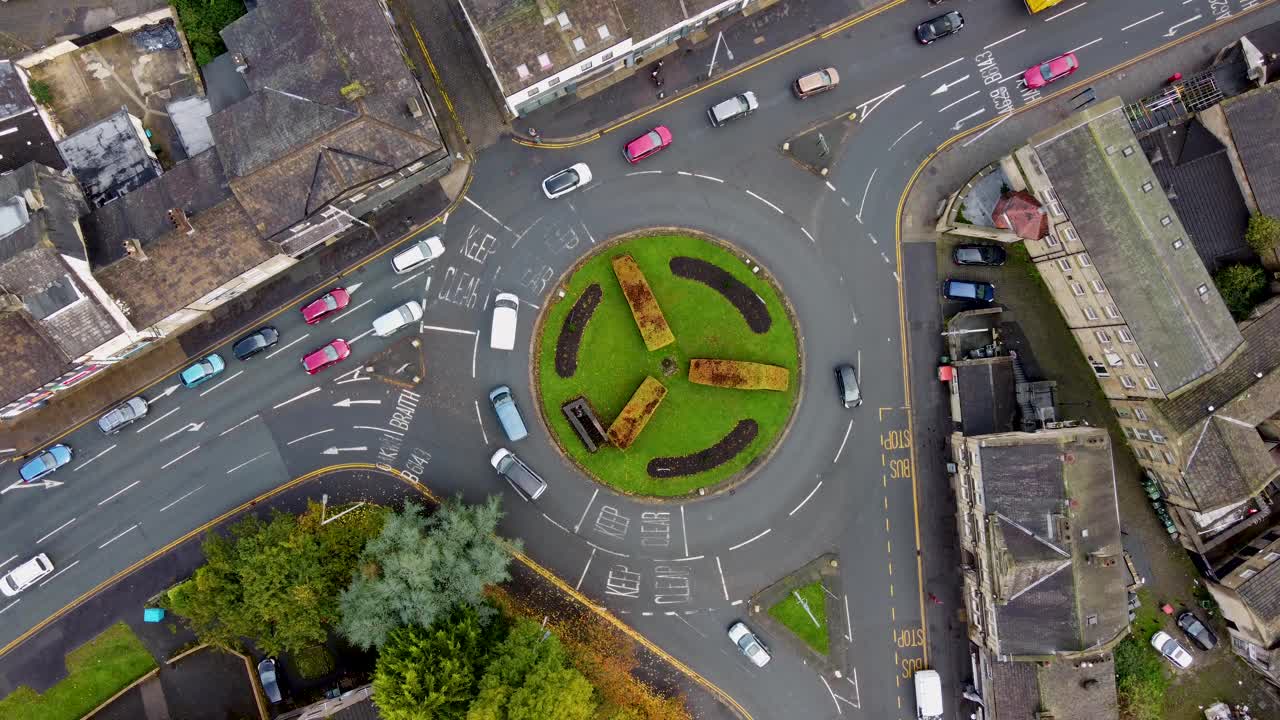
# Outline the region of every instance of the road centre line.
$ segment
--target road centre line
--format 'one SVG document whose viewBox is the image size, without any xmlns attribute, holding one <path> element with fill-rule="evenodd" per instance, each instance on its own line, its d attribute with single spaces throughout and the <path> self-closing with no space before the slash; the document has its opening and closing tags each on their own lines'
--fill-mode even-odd
<svg viewBox="0 0 1280 720">
<path fill-rule="evenodd" d="M 39 585 L 38 587 L 42 587 L 52 581 L 65 572 L 77 565 L 81 561 L 77 560 L 57 572 Z"/>
<path fill-rule="evenodd" d="M 684 554 L 687 558 L 689 556 L 687 528 L 684 505 L 680 504 L 681 522 L 681 530 L 684 550 Z"/>
<path fill-rule="evenodd" d="M 853 420 L 850 419 L 843 439 L 833 460 L 833 464 L 837 464 L 840 457 L 850 435 L 852 428 Z"/>
<path fill-rule="evenodd" d="M 306 439 L 334 431 L 334 429 L 330 428 L 305 435 L 295 439 L 286 443 L 286 445 L 292 445 Z"/>
<path fill-rule="evenodd" d="M 11 603 L 5 606 L 4 608 L 0 609 L 0 614 L 2 614 L 9 609 L 20 602 L 20 598 L 19 600 L 15 600 Z"/>
<path fill-rule="evenodd" d="M 702 555 L 699 555 L 697 556 L 690 556 L 679 558 L 675 558 L 670 561 L 672 562 L 684 562 L 697 560 L 702 559 L 706 556 Z"/>
<path fill-rule="evenodd" d="M 318 392 L 320 392 L 320 387 L 315 387 L 289 399 L 273 406 L 272 410 L 276 410 L 284 406 Z"/>
<path fill-rule="evenodd" d="M 269 454 L 269 452 L 265 452 L 227 471 L 226 474 L 229 475 L 255 461 L 262 458 Z"/>
<path fill-rule="evenodd" d="M 836 185 L 835 187 L 830 181 L 826 181 L 825 183 L 828 189 L 833 192 L 837 191 Z"/>
<path fill-rule="evenodd" d="M 1049 17 L 1045 18 L 1045 22 L 1051 21 L 1057 18 L 1067 14 L 1088 4 L 1087 1 L 1078 4 L 1069 8 Z"/>
<path fill-rule="evenodd" d="M 480 411 L 478 400 L 473 400 L 474 404 L 478 423 L 482 432 L 482 436 L 487 447 L 488 443 L 489 444 Z"/>
<path fill-rule="evenodd" d="M 93 457 L 74 468 L 73 472 L 77 472 L 84 467 L 116 448 L 119 444 L 113 444 L 113 445 L 104 450 Z"/>
<path fill-rule="evenodd" d="M 423 325 L 422 330 L 431 330 L 450 333 L 468 335 L 478 335 L 478 331 L 450 328 L 441 326 Z"/>
<path fill-rule="evenodd" d="M 58 532 L 76 521 L 77 517 L 72 519 L 50 532 L 41 538 L 37 540 L 37 544 L 43 543 L 46 540 Z M 11 561 L 14 558 L 10 558 Z"/>
<path fill-rule="evenodd" d="M 163 512 L 180 502 L 204 487 L 203 484 L 192 490 L 160 509 L 159 512 Z"/>
<path fill-rule="evenodd" d="M 179 406 L 159 417 L 135 431 L 135 434 L 139 434 L 171 415 L 179 410 L 181 406 Z"/>
<path fill-rule="evenodd" d="M 422 276 L 425 272 L 425 270 L 416 273 L 399 282 L 395 283 L 392 287 L 392 289 L 395 289 Z"/>
<path fill-rule="evenodd" d="M 1164 11 L 1160 11 L 1154 14 L 1123 27 L 1121 31 L 1126 31 L 1141 24 L 1158 17 L 1164 14 Z"/>
<path fill-rule="evenodd" d="M 569 533 L 569 530 L 546 514 L 544 511 L 542 515 L 546 520 L 565 532 L 565 533 Z"/>
<path fill-rule="evenodd" d="M 242 370 L 229 377 L 215 384 L 199 394 L 201 398 L 218 388 L 222 385 L 227 383 L 245 372 Z"/>
<path fill-rule="evenodd" d="M 973 97 L 981 92 L 980 90 L 975 90 L 969 94 L 939 109 L 938 112 L 942 113 L 960 103 Z"/>
<path fill-rule="evenodd" d="M 594 491 L 592 496 L 587 505 L 584 509 L 578 521 L 574 526 L 573 533 L 577 534 L 596 498 L 600 489 L 597 487 Z M 687 542 L 686 544 L 686 555 L 687 553 Z M 683 512 L 683 506 L 682 508 L 682 514 Z"/>
<path fill-rule="evenodd" d="M 99 546 L 99 549 L 102 549 L 116 540 L 132 531 L 138 527 L 138 524 L 136 524 Z"/>
<path fill-rule="evenodd" d="M 19 556 L 15 554 L 11 557 L 0 564 L 0 568 L 4 567 L 14 560 Z M 73 520 L 74 522 L 74 517 Z"/>
<path fill-rule="evenodd" d="M 721 563 L 719 556 L 716 556 L 716 563 L 719 573 L 722 585 L 725 601 L 729 602 L 729 595 L 727 591 L 727 586 Z"/>
<path fill-rule="evenodd" d="M 921 80 L 952 66 L 960 62 L 965 58 L 959 56 L 958 58 L 928 72 L 920 76 Z"/>
<path fill-rule="evenodd" d="M 755 536 L 745 541 L 730 547 L 728 551 L 732 551 L 742 547 L 770 533 L 772 528 L 768 528 Z"/>
<path fill-rule="evenodd" d="M 588 541 L 587 544 L 592 547 L 603 552 L 616 556 L 625 558 L 629 558 L 630 556 L 626 554 L 610 550 L 597 545 Z"/>
<path fill-rule="evenodd" d="M 260 417 L 260 415 L 254 413 L 254 415 L 232 427 L 227 429 L 220 433 L 218 437 L 221 437 L 227 434 L 249 422 Z"/>
<path fill-rule="evenodd" d="M 736 607 L 744 603 L 744 601 L 741 599 L 730 602 L 731 606 Z"/>
<path fill-rule="evenodd" d="M 687 176 L 691 176 L 694 174 L 686 171 L 677 171 L 678 176 L 679 175 Z"/>
<path fill-rule="evenodd" d="M 351 345 L 367 336 L 374 331 L 371 328 L 351 339 L 347 341 L 348 345 Z"/>
<path fill-rule="evenodd" d="M 801 227 L 803 234 L 812 242 L 816 244 L 816 241 L 806 228 Z"/>
<path fill-rule="evenodd" d="M 266 359 L 270 359 L 281 352 L 309 337 L 310 333 L 307 333 L 302 336 L 270 353 L 266 357 Z"/>
<path fill-rule="evenodd" d="M 585 578 L 596 552 L 597 551 L 593 548 L 585 566 L 579 579 L 575 586 L 575 590 L 579 590 Z"/>
<path fill-rule="evenodd" d="M 1026 32 L 1026 28 L 1018 31 L 987 45 L 983 47 L 983 50 L 988 50 L 1008 40 L 1018 36 Z"/>
<path fill-rule="evenodd" d="M 764 203 L 772 208 L 780 214 L 785 214 L 783 210 L 769 201 L 749 190 L 745 190 L 746 193 L 751 196 Z"/>
<path fill-rule="evenodd" d="M 793 510 L 788 513 L 788 516 L 792 516 L 798 511 L 807 503 L 823 484 L 820 479 L 817 484 L 810 492 Z"/>
<path fill-rule="evenodd" d="M 1073 53 L 1097 43 L 1102 41 L 1105 38 L 1099 37 L 1085 44 L 1071 50 L 1067 52 Z"/>
<path fill-rule="evenodd" d="M 140 480 L 135 480 L 134 482 L 125 487 L 98 503 L 98 506 L 101 506 L 115 498 L 140 483 Z"/>
<path fill-rule="evenodd" d="M 199 444 L 176 458 L 165 464 L 161 469 L 165 469 L 181 460 L 192 453 L 199 449 Z"/>
<path fill-rule="evenodd" d="M 336 321 L 355 311 L 369 304 L 373 301 L 373 298 L 369 298 L 356 306 L 349 308 L 334 318 Z"/>
<path fill-rule="evenodd" d="M 891 150 L 903 139 L 911 132 L 916 129 L 921 125 L 923 121 L 919 121 L 914 125 L 902 134 L 891 144 L 890 149 Z"/>
</svg>

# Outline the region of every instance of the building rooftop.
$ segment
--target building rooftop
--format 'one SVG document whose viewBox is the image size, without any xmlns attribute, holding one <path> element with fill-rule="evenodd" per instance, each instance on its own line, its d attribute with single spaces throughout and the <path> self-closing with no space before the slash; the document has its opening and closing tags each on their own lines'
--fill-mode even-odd
<svg viewBox="0 0 1280 720">
<path fill-rule="evenodd" d="M 1280 563 L 1274 562 L 1269 564 L 1255 575 L 1241 582 L 1236 589 L 1246 603 L 1259 618 L 1269 624 L 1280 620 Z"/>
<path fill-rule="evenodd" d="M 86 250 L 75 225 L 78 217 L 89 210 L 74 178 L 64 172 L 57 172 L 34 163 L 30 163 L 17 170 L 0 176 L 0 262 L 4 262 L 21 252 L 47 241 L 60 253 L 81 260 L 87 259 Z M 33 200 L 41 209 L 37 210 L 30 205 Z"/>
<path fill-rule="evenodd" d="M 59 376 L 69 359 L 51 339 L 47 337 L 24 312 L 0 312 L 0 341 L 5 349 L 4 372 L 0 373 L 0 403 L 7 403 L 22 396 Z"/>
<path fill-rule="evenodd" d="M 1163 193 L 1144 191 L 1144 184 L 1157 182 L 1125 116 L 1119 97 L 1077 114 L 1032 138 L 1030 143 L 1121 313 L 1151 365 L 1152 372 L 1165 394 L 1171 394 L 1215 369 L 1242 343 L 1242 337 L 1199 257 L 1184 245 L 1188 234 Z"/>
<path fill-rule="evenodd" d="M 1040 705 L 1040 694 L 1035 663 L 1022 662 L 994 661 L 990 663 L 990 679 L 991 685 L 989 696 L 985 698 L 991 718 L 1033 718 Z"/>
<path fill-rule="evenodd" d="M 102 206 L 142 186 L 161 175 L 163 169 L 146 144 L 141 130 L 127 110 L 122 108 L 114 114 L 69 136 L 56 144 L 92 205 Z"/>
<path fill-rule="evenodd" d="M 17 58 L 61 40 L 79 37 L 105 28 L 115 22 L 143 14 L 166 5 L 165 0 L 41 0 L 35 3 L 11 3 L 5 7 L 5 37 L 0 40 L 0 57 Z"/>
<path fill-rule="evenodd" d="M 1259 209 L 1264 214 L 1280 217 L 1280 138 L 1275 131 L 1275 120 L 1280 111 L 1280 84 L 1273 83 L 1222 102 L 1221 106 L 1226 116 L 1230 133 Z"/>
<path fill-rule="evenodd" d="M 213 138 L 207 120 L 212 111 L 209 99 L 201 96 L 189 96 L 167 103 L 166 110 L 175 128 L 184 151 L 187 157 L 193 156 L 203 152 L 213 146 Z"/>
<path fill-rule="evenodd" d="M 981 435 L 1014 431 L 1018 415 L 1018 408 L 1015 397 L 1016 383 L 1014 378 L 1012 357 L 1004 356 L 954 362 L 961 413 L 961 424 L 965 435 Z"/>
<path fill-rule="evenodd" d="M 1113 656 L 1109 655 L 1090 660 L 1088 668 L 1071 662 L 1055 662 L 1039 668 L 1037 672 L 1040 698 L 1042 707 L 1056 718 L 1088 718 L 1092 720 L 1115 719 L 1119 717 L 1119 707 Z"/>
<path fill-rule="evenodd" d="M 652 39 L 656 35 L 685 20 L 699 15 L 717 5 L 722 0 L 615 0 L 614 5 L 621 16 L 635 43 L 640 44 Z"/>
<path fill-rule="evenodd" d="M 1178 440 L 1187 454 L 1186 467 L 1182 475 L 1190 494 L 1201 512 L 1208 512 L 1246 499 L 1267 483 L 1277 468 L 1255 426 L 1266 418 L 1250 423 L 1231 416 L 1225 407 L 1222 412 L 1213 414 Z M 1280 396 L 1272 395 L 1266 400 L 1273 410 L 1280 410 Z"/>
<path fill-rule="evenodd" d="M 65 165 L 48 130 L 40 116 L 12 62 L 0 60 L 0 174 L 14 170 L 30 162 L 36 162 L 60 171 Z"/>
</svg>

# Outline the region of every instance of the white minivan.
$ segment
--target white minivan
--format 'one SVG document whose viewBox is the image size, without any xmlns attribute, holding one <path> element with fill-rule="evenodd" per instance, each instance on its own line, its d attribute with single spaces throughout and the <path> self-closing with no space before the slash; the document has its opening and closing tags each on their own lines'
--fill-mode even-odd
<svg viewBox="0 0 1280 720">
<path fill-rule="evenodd" d="M 917 710 L 916 717 L 920 720 L 940 720 L 944 714 L 942 691 L 940 677 L 936 670 L 920 670 L 915 672 L 913 676 Z"/>
<path fill-rule="evenodd" d="M 45 576 L 53 572 L 54 566 L 46 554 L 42 553 L 16 567 L 0 579 L 0 592 L 6 596 L 13 597 Z"/>
<path fill-rule="evenodd" d="M 512 350 L 515 346 L 519 300 L 517 296 L 511 293 L 500 292 L 495 296 L 491 332 L 491 345 L 492 349 Z"/>
</svg>

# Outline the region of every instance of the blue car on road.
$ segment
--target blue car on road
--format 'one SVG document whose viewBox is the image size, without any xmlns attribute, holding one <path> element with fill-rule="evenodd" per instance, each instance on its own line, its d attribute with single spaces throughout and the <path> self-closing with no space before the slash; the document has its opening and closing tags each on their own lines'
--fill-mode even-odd
<svg viewBox="0 0 1280 720">
<path fill-rule="evenodd" d="M 70 462 L 72 458 L 72 449 L 65 444 L 57 444 L 46 449 L 22 465 L 20 469 L 20 475 L 24 483 L 36 482 Z"/>
<path fill-rule="evenodd" d="M 219 374 L 225 369 L 225 361 L 217 354 L 212 354 L 183 370 L 180 377 L 184 385 L 189 388 L 195 387 L 205 382 Z"/>
</svg>

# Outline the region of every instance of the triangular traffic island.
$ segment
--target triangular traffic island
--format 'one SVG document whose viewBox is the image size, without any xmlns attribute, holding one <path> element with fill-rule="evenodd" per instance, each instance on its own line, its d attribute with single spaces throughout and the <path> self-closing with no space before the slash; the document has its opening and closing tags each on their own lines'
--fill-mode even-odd
<svg viewBox="0 0 1280 720">
<path fill-rule="evenodd" d="M 826 671 L 840 670 L 849 642 L 843 607 L 838 591 L 840 586 L 839 565 L 836 554 L 825 554 L 756 594 L 750 601 L 755 622 L 768 631 L 771 638 L 784 643 L 794 652 L 811 659 Z"/>
<path fill-rule="evenodd" d="M 424 350 L 425 346 L 420 337 L 407 335 L 397 340 L 366 363 L 362 369 L 363 374 L 374 378 L 395 387 L 410 389 L 416 388 L 426 379 L 426 367 Z"/>
<path fill-rule="evenodd" d="M 827 176 L 833 168 L 843 146 L 850 137 L 856 124 L 853 113 L 845 113 L 811 127 L 787 139 L 780 147 L 782 154 L 786 156 L 808 171 L 823 177 Z"/>
</svg>

